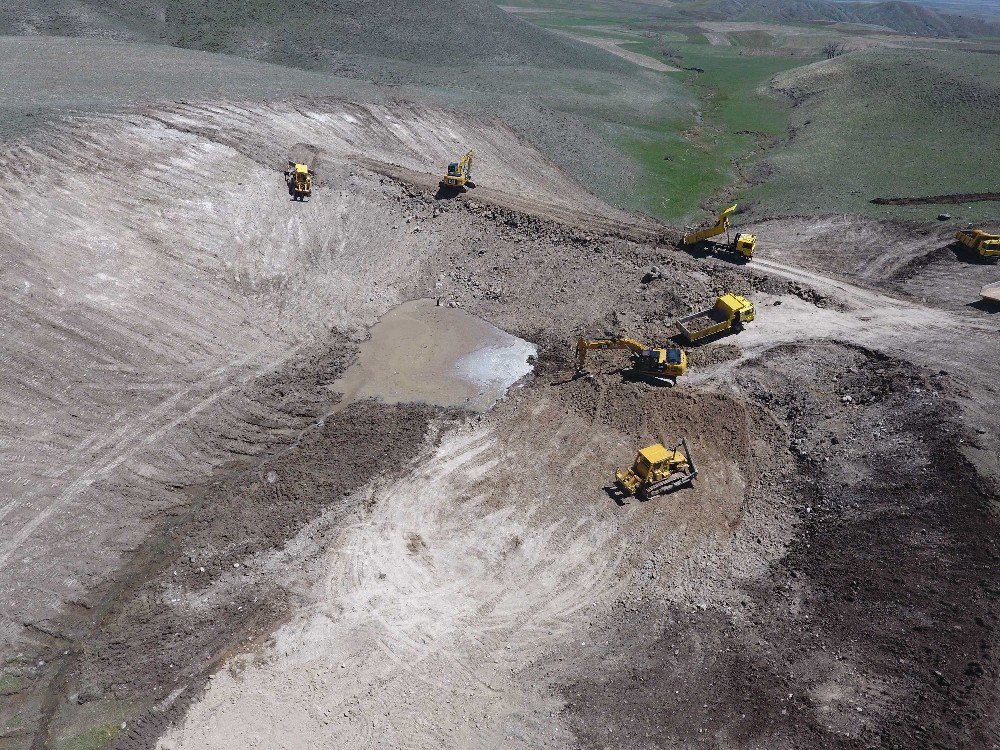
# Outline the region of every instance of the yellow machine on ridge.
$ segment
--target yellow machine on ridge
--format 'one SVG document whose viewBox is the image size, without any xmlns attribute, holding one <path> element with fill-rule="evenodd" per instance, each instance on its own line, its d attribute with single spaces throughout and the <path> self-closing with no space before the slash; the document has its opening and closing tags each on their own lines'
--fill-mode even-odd
<svg viewBox="0 0 1000 750">
<path fill-rule="evenodd" d="M 692 485 L 698 473 L 693 457 L 686 440 L 682 438 L 680 445 L 670 449 L 659 443 L 648 446 L 639 451 L 632 467 L 626 470 L 617 470 L 615 474 L 615 485 L 626 496 L 638 495 L 642 500 L 669 493 L 683 486 Z"/>
<path fill-rule="evenodd" d="M 628 338 L 600 339 L 589 339 L 579 338 L 577 344 L 577 373 L 583 373 L 588 351 L 605 349 L 630 351 L 633 358 L 632 370 L 639 375 L 657 380 L 667 380 L 674 381 L 686 372 L 687 360 L 686 353 L 678 347 L 660 348 L 648 348 L 638 341 Z"/>
<path fill-rule="evenodd" d="M 681 246 L 699 246 L 731 253 L 748 260 L 753 256 L 756 240 L 755 235 L 747 233 L 738 233 L 731 242 L 728 238 L 728 233 L 730 226 L 730 217 L 736 210 L 738 204 L 734 204 L 719 214 L 716 223 L 712 226 L 686 234 L 682 237 Z M 723 243 L 709 239 L 724 233 L 727 233 L 727 242 Z"/>
<path fill-rule="evenodd" d="M 966 248 L 972 251 L 982 258 L 1000 258 L 1000 234 L 988 233 L 980 229 L 961 230 L 956 233 L 956 239 Z"/>
<path fill-rule="evenodd" d="M 312 180 L 315 174 L 306 164 L 291 162 L 288 163 L 289 168 L 285 172 L 285 177 L 293 200 L 304 201 L 306 197 L 311 197 Z"/>
<path fill-rule="evenodd" d="M 463 189 L 467 186 L 474 187 L 471 170 L 474 156 L 474 151 L 470 150 L 457 162 L 453 162 L 449 164 L 446 173 L 439 182 L 440 188 L 453 189 Z"/>
</svg>

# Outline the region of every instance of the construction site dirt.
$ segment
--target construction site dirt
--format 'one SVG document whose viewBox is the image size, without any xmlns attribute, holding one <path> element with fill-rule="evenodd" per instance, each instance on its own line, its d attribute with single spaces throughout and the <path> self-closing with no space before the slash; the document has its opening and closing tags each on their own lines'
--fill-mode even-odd
<svg viewBox="0 0 1000 750">
<path fill-rule="evenodd" d="M 5 381 L 2 458 L 18 470 L 2 480 L 6 537 L 0 544 L 3 669 L 0 748 L 59 748 L 99 726 L 113 748 L 351 747 L 775 747 L 990 747 L 996 737 L 998 392 L 996 322 L 988 312 L 954 301 L 978 294 L 984 267 L 939 257 L 953 294 L 924 294 L 936 281 L 917 260 L 945 240 L 933 226 L 894 235 L 891 267 L 878 265 L 861 238 L 877 236 L 887 225 L 847 218 L 765 220 L 754 260 L 742 266 L 676 250 L 676 232 L 605 206 L 504 125 L 412 105 L 365 105 L 318 98 L 281 105 L 179 104 L 126 115 L 89 118 L 53 132 L 46 144 L 5 146 L 0 161 L 19 175 L 0 194 Z M 424 299 L 462 313 L 534 346 L 533 368 L 489 411 L 361 398 L 338 409 L 337 386 L 378 320 L 405 301 Z M 672 389 L 629 380 L 621 351 L 592 355 L 588 377 L 574 377 L 573 344 L 578 336 L 626 336 L 661 344 L 677 334 L 675 322 L 725 292 L 749 296 L 757 313 L 742 331 L 691 350 L 688 373 Z M 615 471 L 660 436 L 688 438 L 699 465 L 694 487 L 646 502 L 608 498 Z M 477 188 L 452 201 L 434 198 L 440 167 L 475 142 Z M 281 170 L 304 154 L 320 167 L 309 202 L 290 202 Z M 837 253 L 807 253 L 818 236 L 836 245 Z"/>
</svg>

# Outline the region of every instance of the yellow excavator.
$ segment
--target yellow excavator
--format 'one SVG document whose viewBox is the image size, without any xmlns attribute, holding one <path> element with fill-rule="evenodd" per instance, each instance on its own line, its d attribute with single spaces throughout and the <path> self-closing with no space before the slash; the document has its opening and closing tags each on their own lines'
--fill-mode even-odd
<svg viewBox="0 0 1000 750">
<path fill-rule="evenodd" d="M 683 437 L 680 444 L 668 450 L 662 443 L 654 444 L 640 450 L 632 467 L 626 470 L 617 470 L 615 474 L 615 484 L 624 496 L 638 495 L 642 499 L 648 499 L 671 492 L 683 486 L 692 485 L 698 473 L 693 457 L 686 441 Z"/>
<path fill-rule="evenodd" d="M 979 229 L 959 230 L 955 235 L 960 244 L 981 258 L 1000 258 L 1000 234 L 992 234 Z"/>
<path fill-rule="evenodd" d="M 738 204 L 734 204 L 719 214 L 715 224 L 707 228 L 688 233 L 683 236 L 680 243 L 681 247 L 698 247 L 731 253 L 742 259 L 747 260 L 751 259 L 755 250 L 756 236 L 748 233 L 739 233 L 731 240 L 729 239 L 730 217 L 736 210 Z M 710 239 L 725 233 L 728 240 L 724 243 L 715 241 Z"/>
<path fill-rule="evenodd" d="M 476 187 L 472 180 L 472 174 L 471 172 L 474 155 L 474 151 L 470 150 L 457 162 L 453 162 L 449 164 L 446 173 L 439 182 L 439 187 L 447 189 L 463 189 L 467 187 Z"/>
<path fill-rule="evenodd" d="M 678 347 L 662 348 L 648 348 L 638 341 L 628 338 L 600 339 L 588 339 L 580 338 L 577 343 L 577 374 L 583 374 L 588 351 L 605 349 L 630 351 L 633 356 L 632 370 L 639 375 L 658 381 L 676 382 L 676 378 L 684 374 L 687 366 L 687 357 L 685 352 Z"/>
<path fill-rule="evenodd" d="M 306 197 L 311 197 L 312 180 L 315 174 L 306 164 L 298 163 L 289 161 L 288 168 L 285 172 L 285 177 L 293 200 L 304 201 Z"/>
</svg>

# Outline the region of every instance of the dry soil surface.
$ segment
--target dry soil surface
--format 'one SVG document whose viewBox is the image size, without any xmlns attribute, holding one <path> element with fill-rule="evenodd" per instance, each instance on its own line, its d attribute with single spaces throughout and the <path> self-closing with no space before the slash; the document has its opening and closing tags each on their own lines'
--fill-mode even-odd
<svg viewBox="0 0 1000 750">
<path fill-rule="evenodd" d="M 289 105 L 179 104 L 127 115 L 88 118 L 0 154 L 11 179 L 0 191 L 2 460 L 17 470 L 4 478 L 0 554 L 3 747 L 70 748 L 100 736 L 116 748 L 451 747 L 989 747 L 997 738 L 997 367 L 1000 345 L 990 313 L 915 292 L 883 270 L 867 274 L 826 265 L 837 249 L 874 267 L 901 268 L 934 238 L 897 228 L 892 259 L 850 250 L 843 227 L 809 230 L 807 220 L 769 223 L 759 257 L 743 267 L 674 250 L 672 230 L 625 217 L 592 197 L 505 126 L 411 105 L 302 100 Z M 336 382 L 377 320 L 406 299 L 439 298 L 537 346 L 535 372 L 487 415 L 428 405 L 357 401 L 334 413 Z M 726 290 L 751 296 L 758 316 L 741 334 L 691 350 L 691 372 L 670 390 L 623 378 L 620 352 L 594 356 L 589 377 L 573 377 L 572 344 L 577 335 L 625 334 L 660 344 L 676 334 L 675 320 Z M 700 472 L 694 488 L 649 502 L 616 502 L 607 490 L 613 471 L 658 436 L 689 438 Z M 477 150 L 476 189 L 456 198 L 435 194 L 438 170 L 468 144 Z M 280 173 L 291 157 L 309 159 L 320 175 L 311 202 L 291 202 Z"/>
</svg>

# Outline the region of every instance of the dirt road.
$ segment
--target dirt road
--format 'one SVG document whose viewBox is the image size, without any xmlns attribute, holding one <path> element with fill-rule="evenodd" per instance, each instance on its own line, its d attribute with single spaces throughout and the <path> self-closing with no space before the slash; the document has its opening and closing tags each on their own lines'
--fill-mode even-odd
<svg viewBox="0 0 1000 750">
<path fill-rule="evenodd" d="M 626 60 L 638 66 L 659 72 L 678 72 L 680 69 L 649 56 L 641 54 L 622 46 L 625 42 L 619 41 L 615 39 L 584 34 L 575 34 L 564 31 L 555 31 L 553 32 L 602 49 Z"/>
</svg>

